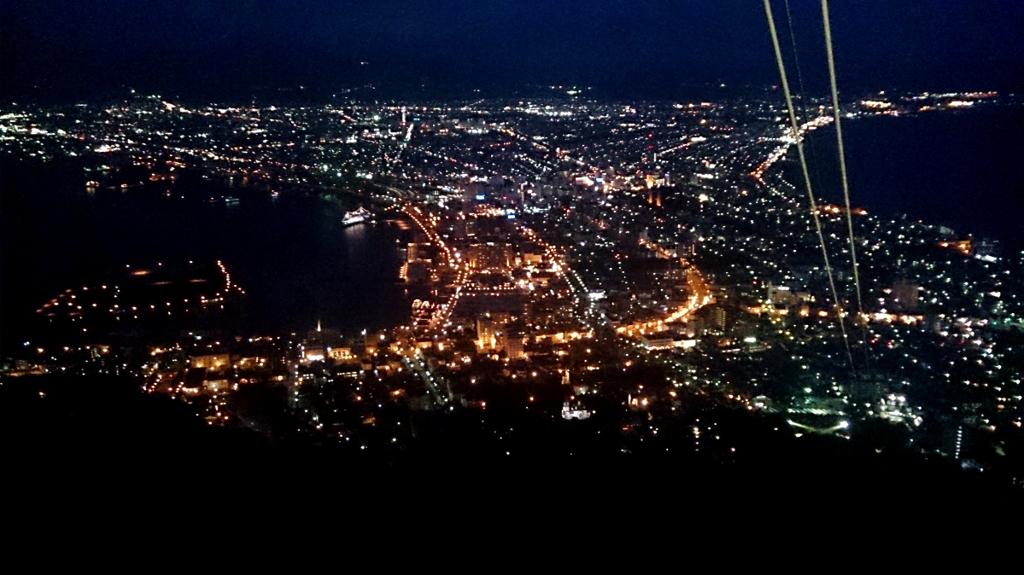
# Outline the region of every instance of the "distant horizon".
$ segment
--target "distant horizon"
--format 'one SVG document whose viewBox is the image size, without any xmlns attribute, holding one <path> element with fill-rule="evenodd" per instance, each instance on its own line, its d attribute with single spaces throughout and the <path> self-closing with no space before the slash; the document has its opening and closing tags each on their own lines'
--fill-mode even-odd
<svg viewBox="0 0 1024 575">
<path fill-rule="evenodd" d="M 754 2 L 685 2 L 596 0 L 582 4 L 558 0 L 489 3 L 417 1 L 399 3 L 356 1 L 343 6 L 304 0 L 281 5 L 195 0 L 178 5 L 137 6 L 123 0 L 99 0 L 90 4 L 51 5 L 11 0 L 0 5 L 0 100 L 90 101 L 131 89 L 189 100 L 243 100 L 303 87 L 316 99 L 367 84 L 380 85 L 383 98 L 422 96 L 433 98 L 471 97 L 473 89 L 506 95 L 531 85 L 587 85 L 611 94 L 670 99 L 692 90 L 769 86 L 779 81 L 762 5 Z M 1024 84 L 1024 4 L 1007 0 L 980 3 L 963 0 L 936 0 L 927 6 L 870 0 L 854 4 L 836 3 L 831 16 L 840 91 L 859 94 L 872 90 L 1020 92 Z M 814 95 L 828 93 L 819 3 L 777 2 L 773 3 L 792 80 Z"/>
<path fill-rule="evenodd" d="M 28 92 L 16 96 L 8 94 L 0 95 L 0 106 L 56 106 L 81 104 L 102 105 L 155 96 L 174 102 L 195 106 L 219 104 L 237 106 L 257 104 L 263 106 L 304 106 L 329 105 L 338 101 L 365 103 L 415 103 L 466 102 L 481 99 L 492 100 L 517 99 L 624 102 L 652 102 L 730 101 L 743 98 L 784 98 L 777 83 L 731 85 L 710 83 L 686 83 L 671 85 L 637 87 L 577 84 L 569 82 L 558 84 L 524 84 L 517 86 L 482 85 L 478 87 L 449 85 L 421 86 L 407 86 L 372 82 L 352 87 L 334 88 L 309 86 L 302 84 L 278 87 L 262 87 L 246 93 L 209 94 L 154 90 L 128 85 L 77 97 L 38 90 L 35 96 Z M 1024 91 L 1006 91 L 987 86 L 976 86 L 959 89 L 916 89 L 879 86 L 840 92 L 840 105 L 882 94 L 889 96 L 905 96 L 923 94 L 994 92 L 1001 97 L 1015 100 L 1024 95 Z M 809 99 L 825 99 L 829 96 L 825 92 L 808 95 Z M 572 88 L 580 93 L 572 97 L 566 93 Z"/>
</svg>

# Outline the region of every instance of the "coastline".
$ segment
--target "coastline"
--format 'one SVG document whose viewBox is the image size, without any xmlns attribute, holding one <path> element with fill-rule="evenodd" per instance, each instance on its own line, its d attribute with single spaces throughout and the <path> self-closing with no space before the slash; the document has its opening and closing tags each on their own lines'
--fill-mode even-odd
<svg viewBox="0 0 1024 575">
<path fill-rule="evenodd" d="M 64 290 L 99 283 L 114 283 L 128 264 L 133 267 L 170 266 L 192 261 L 201 266 L 222 259 L 246 291 L 245 325 L 251 332 L 289 332 L 314 326 L 318 320 L 345 333 L 378 329 L 405 321 L 410 301 L 402 286 L 393 280 L 401 263 L 396 240 L 403 232 L 390 226 L 342 226 L 342 216 L 356 206 L 356 198 L 326 198 L 319 195 L 281 193 L 276 199 L 266 190 L 243 186 L 232 187 L 205 180 L 195 188 L 179 185 L 171 198 L 158 183 L 124 191 L 103 189 L 91 195 L 74 180 L 81 171 L 75 160 L 41 165 L 5 159 L 3 202 L 4 207 L 2 289 L 3 347 L 11 346 L 37 318 L 34 310 Z M 239 198 L 235 204 L 208 201 L 213 194 Z"/>
<path fill-rule="evenodd" d="M 1001 105 L 978 110 L 929 112 L 899 117 L 874 117 L 845 120 L 843 124 L 852 204 L 879 216 L 894 217 L 905 214 L 912 219 L 951 228 L 959 235 L 998 240 L 1007 252 L 1024 249 L 1024 240 L 1019 233 L 1024 227 L 1024 218 L 1011 208 L 1024 193 L 1024 183 L 1013 175 L 1024 156 L 1024 136 L 1017 128 L 1024 125 L 1024 106 Z M 810 133 L 807 148 L 815 190 L 822 202 L 839 202 L 841 197 L 834 127 L 827 126 Z M 794 166 L 790 163 L 783 169 L 790 179 Z"/>
</svg>

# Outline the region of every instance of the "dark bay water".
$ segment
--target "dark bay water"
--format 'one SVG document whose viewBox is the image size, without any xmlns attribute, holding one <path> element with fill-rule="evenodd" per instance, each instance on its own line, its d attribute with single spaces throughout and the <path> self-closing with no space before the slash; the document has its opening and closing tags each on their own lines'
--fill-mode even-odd
<svg viewBox="0 0 1024 575">
<path fill-rule="evenodd" d="M 274 200 L 267 191 L 191 177 L 172 186 L 154 184 L 121 190 L 103 188 L 92 194 L 85 192 L 84 162 L 69 160 L 34 166 L 4 158 L 0 175 L 0 343 L 7 349 L 31 321 L 36 307 L 66 289 L 93 283 L 115 283 L 125 275 L 125 266 L 150 267 L 162 262 L 169 266 L 224 261 L 235 282 L 245 288 L 245 328 L 253 333 L 306 331 L 322 319 L 323 325 L 349 333 L 395 325 L 407 320 L 411 298 L 397 281 L 402 231 L 383 224 L 343 227 L 340 221 L 344 211 L 357 205 L 354 199 L 330 201 L 309 193 L 284 191 Z M 226 205 L 224 196 L 238 197 L 237 206 Z"/>
<path fill-rule="evenodd" d="M 1024 180 L 1020 172 L 1024 159 L 1024 106 L 992 106 L 979 109 L 935 112 L 899 117 L 876 117 L 843 121 L 843 127 L 852 203 L 879 214 L 903 213 L 926 222 L 948 226 L 960 233 L 997 239 L 1009 250 L 1024 249 L 1024 218 L 1019 206 L 1024 203 Z M 808 155 L 817 192 L 823 199 L 838 203 L 842 201 L 834 129 L 830 127 L 813 132 L 809 138 Z M 798 174 L 790 164 L 788 173 Z"/>
</svg>

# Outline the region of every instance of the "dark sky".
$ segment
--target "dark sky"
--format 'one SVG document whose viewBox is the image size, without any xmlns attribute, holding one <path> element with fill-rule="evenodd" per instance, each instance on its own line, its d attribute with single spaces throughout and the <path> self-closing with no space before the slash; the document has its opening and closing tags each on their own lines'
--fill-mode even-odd
<svg viewBox="0 0 1024 575">
<path fill-rule="evenodd" d="M 107 95 L 126 86 L 190 98 L 241 98 L 304 84 L 315 95 L 370 82 L 393 87 L 425 86 L 428 91 L 471 88 L 512 89 L 528 84 L 571 83 L 662 97 L 688 86 L 709 84 L 758 85 L 778 82 L 761 0 L 405 0 L 358 0 L 333 2 L 305 0 L 176 0 L 167 2 L 3 0 L 0 6 L 0 94 L 4 99 L 34 97 L 75 98 Z M 1024 1 L 1011 0 L 834 0 L 831 5 L 841 88 L 852 91 L 883 89 L 1018 89 L 1024 79 Z M 810 86 L 821 86 L 825 63 L 817 0 L 791 0 L 802 69 Z M 784 1 L 774 0 L 776 16 L 789 46 Z"/>
</svg>

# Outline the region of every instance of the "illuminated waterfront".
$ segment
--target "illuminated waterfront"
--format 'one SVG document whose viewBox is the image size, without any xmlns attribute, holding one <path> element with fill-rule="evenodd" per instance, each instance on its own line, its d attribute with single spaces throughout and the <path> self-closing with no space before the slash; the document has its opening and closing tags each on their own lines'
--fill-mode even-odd
<svg viewBox="0 0 1024 575">
<path fill-rule="evenodd" d="M 220 260 L 230 269 L 235 282 L 247 290 L 238 327 L 242 333 L 288 332 L 312 327 L 319 321 L 348 333 L 397 325 L 405 321 L 413 298 L 398 280 L 402 231 L 382 223 L 345 227 L 342 220 L 346 205 L 356 206 L 356 200 L 343 198 L 340 204 L 300 192 L 286 193 L 275 199 L 266 188 L 226 185 L 197 178 L 177 184 L 169 197 L 167 186 L 152 184 L 124 192 L 104 189 L 89 195 L 80 186 L 82 166 L 76 161 L 58 162 L 44 169 L 5 160 L 3 190 L 3 340 L 6 349 L 35 331 L 39 320 L 34 310 L 65 289 L 91 284 L 114 283 L 131 268 L 181 267 L 192 261 L 205 266 Z M 238 197 L 238 205 L 227 205 L 225 196 Z"/>
</svg>

